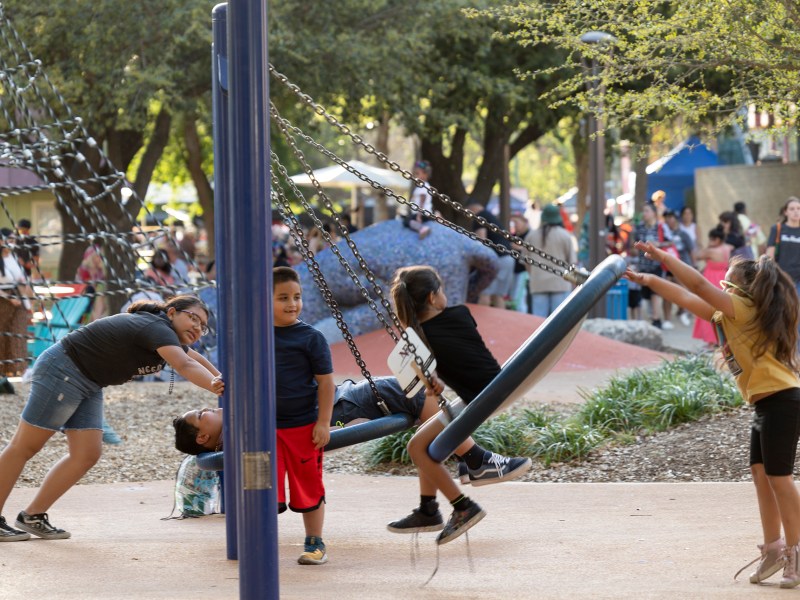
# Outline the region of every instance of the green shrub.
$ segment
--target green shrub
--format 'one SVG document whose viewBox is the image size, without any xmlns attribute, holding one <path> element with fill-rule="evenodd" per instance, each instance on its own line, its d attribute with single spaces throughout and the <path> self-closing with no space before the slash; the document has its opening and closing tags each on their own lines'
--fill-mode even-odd
<svg viewBox="0 0 800 600">
<path fill-rule="evenodd" d="M 530 455 L 539 459 L 547 466 L 556 462 L 566 462 L 583 458 L 606 439 L 602 430 L 571 422 L 563 423 L 554 422 L 531 431 Z"/>
<path fill-rule="evenodd" d="M 408 442 L 416 431 L 415 427 L 408 430 L 385 436 L 376 440 L 371 441 L 365 444 L 364 452 L 368 461 L 372 466 L 384 463 L 411 464 L 412 462 L 408 454 L 407 447 Z"/>
<path fill-rule="evenodd" d="M 580 391 L 585 402 L 573 416 L 561 416 L 546 408 L 528 408 L 489 419 L 476 430 L 473 436 L 477 443 L 498 453 L 508 456 L 532 456 L 547 465 L 585 458 L 592 450 L 604 443 L 632 443 L 637 435 L 665 430 L 678 424 L 696 420 L 704 415 L 740 406 L 743 402 L 732 378 L 715 370 L 710 354 L 704 353 L 666 361 L 654 369 L 638 369 L 627 375 L 612 378 L 606 387 L 590 392 Z M 365 451 L 371 464 L 388 463 L 411 464 L 406 448 L 414 429 L 369 442 Z"/>
</svg>

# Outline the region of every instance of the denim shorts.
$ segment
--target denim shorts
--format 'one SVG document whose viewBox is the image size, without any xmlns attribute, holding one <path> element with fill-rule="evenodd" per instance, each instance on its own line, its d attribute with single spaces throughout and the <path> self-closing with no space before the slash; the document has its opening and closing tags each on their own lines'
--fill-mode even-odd
<svg viewBox="0 0 800 600">
<path fill-rule="evenodd" d="M 37 358 L 33 369 L 30 393 L 22 414 L 22 420 L 33 426 L 53 431 L 102 429 L 103 413 L 103 395 L 101 386 L 88 379 L 78 368 L 65 351 L 61 344 L 57 343 L 49 348 Z"/>
<path fill-rule="evenodd" d="M 377 404 L 377 400 L 367 380 L 362 380 L 357 383 L 347 379 L 341 385 L 337 386 L 332 416 L 332 424 L 340 423 L 345 424 L 357 418 L 375 419 L 385 416 Z M 412 415 L 415 419 L 419 418 L 425 402 L 425 394 L 423 390 L 410 399 L 405 396 L 397 380 L 393 377 L 372 377 L 379 393 L 386 403 L 389 410 L 392 414 L 405 413 Z"/>
</svg>

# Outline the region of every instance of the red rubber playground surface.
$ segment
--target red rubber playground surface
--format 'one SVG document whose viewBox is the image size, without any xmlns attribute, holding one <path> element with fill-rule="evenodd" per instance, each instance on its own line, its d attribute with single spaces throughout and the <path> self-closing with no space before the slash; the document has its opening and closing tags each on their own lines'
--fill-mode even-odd
<svg viewBox="0 0 800 600">
<path fill-rule="evenodd" d="M 561 359 L 553 367 L 552 372 L 565 372 L 627 369 L 658 365 L 668 354 L 637 347 L 583 331 L 580 331 Z M 522 313 L 476 305 L 469 305 L 470 310 L 478 324 L 478 328 L 486 344 L 501 364 L 516 351 L 543 322 L 542 318 Z M 391 375 L 385 361 L 395 344 L 386 331 L 382 329 L 354 338 L 371 374 L 376 375 Z M 342 342 L 331 346 L 335 372 L 338 377 L 361 378 L 361 373 L 346 343 Z"/>
</svg>

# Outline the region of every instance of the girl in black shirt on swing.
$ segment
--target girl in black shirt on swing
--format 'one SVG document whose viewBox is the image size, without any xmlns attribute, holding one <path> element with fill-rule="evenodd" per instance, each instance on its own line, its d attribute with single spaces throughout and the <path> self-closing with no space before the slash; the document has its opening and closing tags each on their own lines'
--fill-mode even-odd
<svg viewBox="0 0 800 600">
<path fill-rule="evenodd" d="M 447 307 L 447 300 L 441 279 L 435 269 L 427 266 L 412 266 L 397 270 L 392 286 L 392 295 L 399 319 L 404 327 L 411 327 L 429 347 L 437 361 L 437 368 L 426 394 L 440 396 L 446 383 L 466 403 L 471 402 L 500 371 L 500 366 L 483 342 L 469 309 L 462 305 Z M 448 422 L 441 412 L 420 426 L 408 445 L 409 454 L 419 470 L 421 505 L 405 518 L 389 524 L 389 530 L 395 532 L 441 531 L 436 544 L 444 544 L 458 537 L 483 518 L 485 513 L 478 504 L 463 494 L 443 464 L 433 461 L 427 453 L 428 446 Z M 519 476 L 530 468 L 531 462 L 529 458 L 508 458 L 484 450 L 469 439 L 456 450 L 466 452 L 459 457 L 466 462 L 471 474 L 475 469 L 495 480 L 506 480 Z M 453 506 L 453 513 L 444 528 L 436 499 L 437 489 L 441 491 Z"/>
</svg>

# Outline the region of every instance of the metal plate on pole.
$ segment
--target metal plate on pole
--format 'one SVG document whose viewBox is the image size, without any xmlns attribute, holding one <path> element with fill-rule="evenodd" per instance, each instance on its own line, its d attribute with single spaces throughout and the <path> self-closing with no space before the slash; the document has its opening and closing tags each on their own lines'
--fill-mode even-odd
<svg viewBox="0 0 800 600">
<path fill-rule="evenodd" d="M 271 461 L 270 452 L 242 452 L 242 490 L 260 490 L 271 489 Z"/>
</svg>

